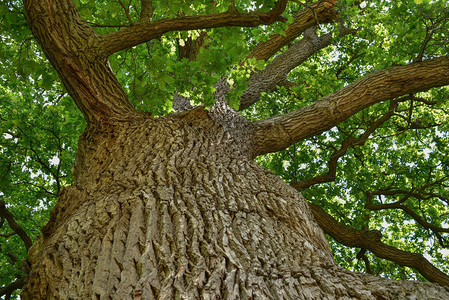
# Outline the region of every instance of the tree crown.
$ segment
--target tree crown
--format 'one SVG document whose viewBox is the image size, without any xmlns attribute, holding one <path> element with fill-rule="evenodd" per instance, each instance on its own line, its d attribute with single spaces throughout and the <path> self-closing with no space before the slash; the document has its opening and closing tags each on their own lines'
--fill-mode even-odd
<svg viewBox="0 0 449 300">
<path fill-rule="evenodd" d="M 23 276 L 27 246 L 23 248 L 24 238 L 15 227 L 16 223 L 33 241 L 47 220 L 61 187 L 70 184 L 77 139 L 85 126 L 99 121 L 93 116 L 103 114 L 102 120 L 114 118 L 109 111 L 150 111 L 155 117 L 173 113 L 175 99 L 180 97 L 189 106 L 203 105 L 208 109 L 213 106 L 217 82 L 225 77 L 229 85 L 228 104 L 255 124 L 255 154 L 259 163 L 275 172 L 341 223 L 359 230 L 381 230 L 384 244 L 411 252 L 423 253 L 437 267 L 448 273 L 449 166 L 448 89 L 449 67 L 449 9 L 446 1 L 361 1 L 347 0 L 314 2 L 286 1 L 119 1 L 91 0 L 60 1 L 77 13 L 64 15 L 60 19 L 79 15 L 81 22 L 69 21 L 83 34 L 70 36 L 57 52 L 50 43 L 58 40 L 34 30 L 33 23 L 45 19 L 30 7 L 31 1 L 0 0 L 1 49 L 0 98 L 1 141 L 0 150 L 0 242 L 1 287 Z M 94 108 L 93 101 L 107 101 L 107 97 L 84 102 L 85 95 L 62 79 L 67 70 L 85 76 L 83 67 L 50 55 L 50 50 L 84 62 L 102 62 L 107 59 L 123 94 L 112 109 Z M 401 279 L 423 278 L 419 271 L 375 258 L 366 247 L 349 248 L 329 238 L 337 261 L 348 268 Z M 316 122 L 303 130 L 296 124 L 308 124 Z M 46 54 L 57 71 L 48 63 Z M 27 27 L 27 17 L 33 32 Z"/>
</svg>

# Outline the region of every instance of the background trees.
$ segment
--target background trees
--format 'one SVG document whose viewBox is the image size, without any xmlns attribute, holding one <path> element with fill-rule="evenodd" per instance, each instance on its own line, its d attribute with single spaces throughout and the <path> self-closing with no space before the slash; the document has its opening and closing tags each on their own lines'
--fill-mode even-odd
<svg viewBox="0 0 449 300">
<path fill-rule="evenodd" d="M 369 1 L 338 1 L 336 8 L 328 1 L 319 5 L 307 2 L 289 1 L 280 21 L 267 26 L 249 27 L 231 27 L 164 33 L 150 41 L 110 56 L 111 66 L 135 108 L 161 115 L 172 112 L 173 94 L 189 97 L 192 105 L 203 104 L 210 107 L 215 83 L 226 73 L 233 86 L 229 104 L 237 109 L 247 107 L 242 113 L 250 120 L 256 120 L 300 109 L 374 71 L 448 55 L 448 9 L 446 1 Z M 258 161 L 272 170 L 301 191 L 307 199 L 317 204 L 341 223 L 359 230 L 381 230 L 383 242 L 399 249 L 426 254 L 435 266 L 447 273 L 448 221 L 448 169 L 447 86 L 390 99 L 370 106 L 327 131 L 307 138 L 282 151 L 258 157 Z M 1 213 L 1 285 L 6 287 L 26 272 L 25 254 L 29 241 L 14 224 L 22 227 L 32 241 L 47 220 L 49 212 L 61 187 L 71 183 L 71 168 L 76 147 L 76 141 L 84 126 L 83 118 L 67 94 L 40 50 L 26 25 L 21 1 L 0 1 L 2 34 L 1 61 L 2 67 L 0 112 L 2 136 L 0 155 Z M 80 14 L 99 34 L 104 35 L 135 24 L 141 18 L 161 19 L 223 12 L 229 9 L 231 1 L 182 1 L 176 2 L 152 1 L 152 9 L 135 1 L 75 1 Z M 376 258 L 365 245 L 360 248 L 348 248 L 330 239 L 337 262 L 351 269 L 396 278 L 422 278 L 418 271 Z M 266 1 L 236 1 L 236 9 L 241 12 L 266 7 Z M 284 47 L 270 51 L 260 45 L 281 40 Z M 305 14 L 312 17 L 306 27 L 295 27 Z M 343 243 L 335 233 L 328 232 Z"/>
</svg>

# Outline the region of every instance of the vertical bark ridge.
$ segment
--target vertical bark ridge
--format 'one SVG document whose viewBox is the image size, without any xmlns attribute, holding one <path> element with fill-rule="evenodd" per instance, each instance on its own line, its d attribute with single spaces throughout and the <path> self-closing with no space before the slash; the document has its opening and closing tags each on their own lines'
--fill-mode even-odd
<svg viewBox="0 0 449 300">
<path fill-rule="evenodd" d="M 144 122 L 126 123 L 98 134 L 94 129 L 88 130 L 80 142 L 80 154 L 76 163 L 79 170 L 75 183 L 63 191 L 48 228 L 40 249 L 33 249 L 32 268 L 22 299 L 158 299 L 335 299 L 342 296 L 348 299 L 373 299 L 380 297 L 399 299 L 417 285 L 398 285 L 395 290 L 387 287 L 395 282 L 343 271 L 335 265 L 326 240 L 301 195 L 278 178 L 253 162 L 244 147 L 239 151 L 237 146 L 245 143 L 239 136 L 215 122 L 210 113 L 198 109 L 185 113 L 158 119 L 150 118 Z M 442 288 L 435 287 L 421 292 L 442 295 Z M 371 280 L 379 280 L 378 287 L 366 288 Z"/>
</svg>

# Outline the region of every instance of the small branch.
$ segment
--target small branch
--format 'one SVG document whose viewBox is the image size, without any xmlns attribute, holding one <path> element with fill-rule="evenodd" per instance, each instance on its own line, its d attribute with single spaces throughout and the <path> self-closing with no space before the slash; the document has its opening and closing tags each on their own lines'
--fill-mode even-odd
<svg viewBox="0 0 449 300">
<path fill-rule="evenodd" d="M 422 45 L 421 50 L 417 57 L 416 56 L 415 62 L 417 62 L 422 61 L 422 60 L 424 56 L 425 51 L 427 47 L 427 46 L 431 39 L 433 34 L 433 30 L 432 29 L 427 27 L 426 30 L 426 35 Z"/>
<path fill-rule="evenodd" d="M 127 24 L 110 25 L 105 24 L 101 24 L 90 22 L 86 22 L 90 25 L 94 27 L 103 28 L 123 28 L 131 26 Z"/>
<path fill-rule="evenodd" d="M 434 225 L 426 221 L 420 216 L 415 212 L 403 203 L 412 196 L 417 199 L 422 199 L 421 194 L 403 191 L 376 191 L 372 192 L 367 192 L 367 201 L 365 207 L 367 209 L 374 211 L 392 209 L 400 209 L 404 212 L 410 216 L 419 224 L 423 227 L 430 230 L 435 233 L 444 232 L 449 234 L 449 228 L 442 228 Z M 396 195 L 399 194 L 406 194 L 400 200 L 393 203 L 383 204 L 372 204 L 372 199 L 374 195 Z"/>
<path fill-rule="evenodd" d="M 414 268 L 422 274 L 427 279 L 432 282 L 435 282 L 443 286 L 449 286 L 449 276 L 444 273 L 434 266 L 421 254 L 407 252 L 385 244 L 381 240 L 382 235 L 380 231 L 374 230 L 369 231 L 363 230 L 357 230 L 345 225 L 341 224 L 316 204 L 308 203 L 316 220 L 319 225 L 324 231 L 341 244 L 351 247 L 355 247 L 369 250 L 378 257 L 389 260 L 397 264 Z"/>
<path fill-rule="evenodd" d="M 0 176 L 0 183 L 4 181 L 11 170 L 12 165 L 12 161 L 0 161 L 2 163 L 7 163 L 8 165 L 8 166 L 5 171 L 4 174 Z"/>
<path fill-rule="evenodd" d="M 1 237 L 7 238 L 16 234 L 15 232 L 11 232 L 11 233 L 4 234 L 0 234 Z"/>
<path fill-rule="evenodd" d="M 288 1 L 289 0 L 278 0 L 275 4 L 275 6 L 271 11 L 266 14 L 259 16 L 262 21 L 264 25 L 269 25 L 277 21 L 281 21 L 284 22 L 288 19 L 286 19 L 280 16 L 284 11 L 286 8 Z M 233 0 L 232 4 L 235 9 L 235 4 Z"/>
<path fill-rule="evenodd" d="M 179 59 L 185 58 L 189 60 L 189 61 L 193 61 L 197 60 L 197 57 L 200 51 L 203 47 L 205 42 L 208 38 L 210 38 L 206 31 L 202 31 L 196 39 L 194 39 L 190 36 L 185 39 L 184 42 L 184 46 L 181 46 L 179 39 L 177 39 L 178 53 Z"/>
<path fill-rule="evenodd" d="M 125 6 L 122 0 L 118 0 L 118 1 L 123 9 L 127 18 L 131 25 L 134 25 L 134 22 L 129 14 L 129 5 L 127 6 Z"/>
<path fill-rule="evenodd" d="M 39 185 L 35 184 L 34 183 L 23 180 L 23 181 L 18 182 L 18 184 L 27 184 L 37 188 L 41 190 L 45 193 L 53 197 L 56 197 L 59 192 L 59 188 L 56 193 L 50 191 L 44 187 Z"/>
<path fill-rule="evenodd" d="M 423 103 L 430 106 L 433 105 L 437 104 L 439 102 L 435 101 L 431 101 L 421 97 L 417 97 L 413 95 L 412 94 L 411 99 L 413 99 L 415 101 Z"/>
<path fill-rule="evenodd" d="M 360 250 L 357 254 L 356 257 L 358 260 L 363 260 L 365 264 L 366 270 L 367 273 L 370 274 L 374 275 L 373 271 L 372 271 L 370 263 L 368 257 L 367 258 L 366 253 L 367 249 L 365 248 L 361 249 Z"/>
<path fill-rule="evenodd" d="M 8 256 L 12 262 L 13 263 L 15 263 L 19 261 L 19 258 L 15 255 L 9 252 L 5 254 L 7 255 L 5 256 Z"/>
<path fill-rule="evenodd" d="M 319 183 L 329 182 L 335 180 L 338 160 L 346 153 L 349 148 L 356 146 L 362 146 L 373 132 L 394 115 L 394 111 L 397 105 L 397 102 L 391 100 L 390 105 L 388 112 L 371 125 L 364 133 L 357 138 L 350 137 L 344 141 L 339 149 L 334 151 L 330 158 L 328 165 L 328 170 L 327 174 L 322 175 L 298 182 L 293 183 L 290 185 L 296 189 L 301 189 L 306 188 Z"/>
<path fill-rule="evenodd" d="M 437 238 L 439 243 L 441 247 L 445 248 L 449 248 L 449 240 L 441 235 L 439 232 L 433 232 Z"/>
<path fill-rule="evenodd" d="M 301 5 L 302 6 L 308 7 L 307 6 L 307 5 L 297 0 L 289 0 L 291 1 Z"/>
<path fill-rule="evenodd" d="M 51 176 L 55 179 L 58 184 L 59 185 L 59 179 L 58 177 L 51 168 L 51 166 L 43 161 L 35 149 L 33 148 L 32 143 L 31 141 L 29 144 L 30 145 L 29 149 L 34 153 L 33 158 L 36 162 L 37 162 L 45 169 L 49 172 Z M 59 187 L 58 185 L 58 189 Z"/>
<path fill-rule="evenodd" d="M 14 216 L 6 207 L 6 205 L 4 201 L 0 200 L 0 216 L 5 219 L 8 223 L 9 227 L 16 233 L 17 233 L 24 243 L 27 250 L 31 247 L 32 243 L 32 241 L 25 231 L 15 220 Z"/>
<path fill-rule="evenodd" d="M 130 49 L 131 55 L 133 62 L 133 66 L 130 68 L 133 69 L 133 86 L 132 90 L 133 98 L 136 99 L 137 99 L 136 88 L 136 81 L 138 76 L 137 75 L 137 61 L 135 56 L 134 53 L 133 49 Z"/>
<path fill-rule="evenodd" d="M 339 79 L 340 74 L 350 65 L 356 60 L 364 55 L 366 53 L 360 53 L 360 52 L 362 48 L 363 47 L 359 47 L 348 61 L 341 66 L 336 72 L 336 78 Z"/>
<path fill-rule="evenodd" d="M 60 179 L 62 178 L 61 174 L 62 158 L 62 154 L 63 150 L 61 137 L 57 135 L 55 131 L 51 129 L 45 128 L 41 128 L 44 130 L 49 132 L 54 136 L 56 140 L 58 145 L 58 150 L 57 148 L 58 154 L 58 158 L 59 162 L 57 166 L 56 171 L 54 174 L 54 179 L 56 182 L 57 189 L 56 194 L 56 196 L 59 192 L 61 188 L 61 184 Z"/>
<path fill-rule="evenodd" d="M 11 295 L 15 290 L 19 290 L 20 289 L 24 286 L 25 282 L 26 281 L 22 278 L 18 279 L 14 282 L 4 287 L 0 288 L 0 296 L 1 296 L 5 295 L 5 299 L 10 299 Z"/>
</svg>

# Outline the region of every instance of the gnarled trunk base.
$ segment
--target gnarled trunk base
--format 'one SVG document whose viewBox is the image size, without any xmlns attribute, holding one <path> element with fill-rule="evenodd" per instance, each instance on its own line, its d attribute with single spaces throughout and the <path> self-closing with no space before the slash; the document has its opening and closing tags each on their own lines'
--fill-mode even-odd
<svg viewBox="0 0 449 300">
<path fill-rule="evenodd" d="M 254 163 L 248 150 L 251 140 L 245 137 L 244 126 L 222 127 L 205 111 L 198 109 L 174 116 L 118 125 L 108 130 L 87 130 L 81 140 L 75 170 L 76 182 L 62 192 L 43 237 L 33 247 L 30 255 L 33 265 L 28 282 L 22 293 L 22 299 L 286 299 L 412 299 L 449 298 L 449 292 L 437 285 L 411 282 L 399 282 L 348 272 L 336 266 L 323 233 L 315 222 L 305 201 L 300 194 L 271 173 Z"/>
</svg>

